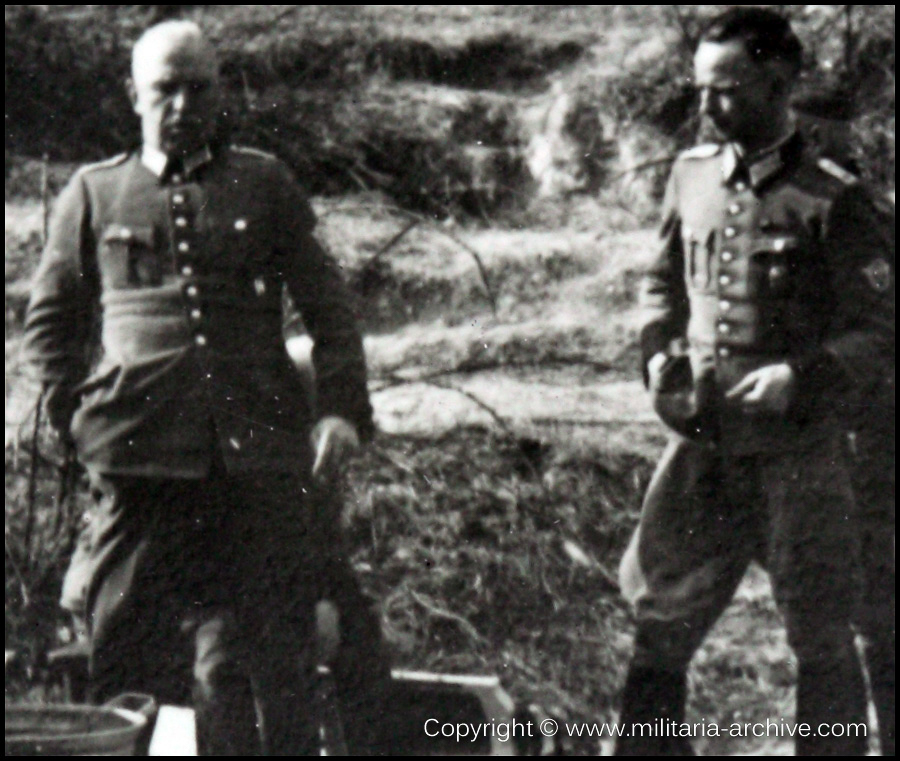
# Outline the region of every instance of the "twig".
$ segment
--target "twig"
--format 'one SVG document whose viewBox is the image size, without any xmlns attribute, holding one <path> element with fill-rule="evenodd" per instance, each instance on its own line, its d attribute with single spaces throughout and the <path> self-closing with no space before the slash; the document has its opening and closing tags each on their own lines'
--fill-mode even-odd
<svg viewBox="0 0 900 761">
<path fill-rule="evenodd" d="M 491 308 L 492 314 L 496 317 L 498 310 L 496 296 L 490 283 L 487 270 L 478 252 L 473 248 L 452 234 L 446 231 L 438 229 L 439 232 L 455 242 L 470 254 L 473 258 L 477 266 Z"/>
<path fill-rule="evenodd" d="M 42 157 L 41 168 L 40 189 L 42 216 L 42 246 L 46 245 L 49 233 L 49 156 L 45 152 Z"/>
<path fill-rule="evenodd" d="M 397 233 L 386 243 L 383 245 L 363 264 L 362 269 L 365 270 L 375 264 L 379 258 L 396 245 L 412 230 L 420 224 L 422 220 L 416 219 L 412 219 Z"/>
<path fill-rule="evenodd" d="M 24 533 L 24 543 L 26 568 L 30 567 L 31 561 L 31 540 L 34 524 L 36 507 L 37 477 L 39 448 L 38 443 L 41 419 L 41 412 L 45 395 L 45 389 L 41 390 L 36 403 L 34 418 L 34 425 L 30 449 L 31 459 L 29 466 L 29 474 Z"/>
<path fill-rule="evenodd" d="M 451 240 L 467 252 L 475 262 L 493 315 L 496 316 L 498 311 L 496 294 L 490 282 L 489 274 L 480 253 L 471 246 L 452 233 L 439 227 L 434 220 L 427 216 L 391 205 L 363 204 L 351 204 L 326 210 L 319 216 L 321 218 L 337 212 L 371 209 L 384 210 L 403 216 L 410 220 L 415 220 L 420 224 L 428 225 L 433 231 Z"/>
<path fill-rule="evenodd" d="M 22 597 L 23 606 L 26 607 L 30 606 L 31 595 L 23 574 L 19 565 L 15 558 L 14 554 L 9 546 L 8 537 L 5 536 L 5 554 L 8 561 L 19 584 Z"/>
<path fill-rule="evenodd" d="M 473 393 L 457 387 L 426 378 L 415 378 L 409 379 L 398 376 L 389 375 L 384 380 L 389 381 L 388 384 L 376 390 L 376 393 L 397 386 L 421 384 L 441 389 L 455 392 L 466 397 L 480 408 L 488 413 L 492 418 L 503 430 L 509 436 L 515 436 L 514 432 L 507 421 L 493 408 Z"/>
<path fill-rule="evenodd" d="M 472 624 L 460 615 L 446 609 L 438 607 L 418 593 L 407 587 L 407 591 L 411 599 L 436 618 L 452 621 L 458 624 L 463 631 L 471 638 L 482 645 L 487 644 L 487 640 L 482 636 Z"/>
<path fill-rule="evenodd" d="M 494 420 L 504 431 L 508 436 L 515 436 L 514 432 L 504 418 L 492 407 L 486 403 L 473 393 L 453 386 L 434 382 L 427 382 L 431 385 L 448 390 L 454 391 L 464 396 L 490 415 Z"/>
<path fill-rule="evenodd" d="M 547 417 L 538 417 L 536 418 L 531 418 L 529 422 L 536 425 L 562 425 L 569 426 L 602 427 L 628 425 L 644 425 L 653 426 L 662 425 L 658 420 L 646 420 L 623 418 L 611 418 L 602 420 L 594 419 L 565 418 Z"/>
<path fill-rule="evenodd" d="M 561 367 L 582 366 L 604 373 L 613 370 L 614 366 L 605 362 L 577 357 L 551 357 L 546 359 L 536 360 L 465 360 L 453 367 L 431 371 L 417 376 L 405 377 L 389 373 L 385 376 L 375 376 L 371 379 L 375 382 L 382 382 L 387 385 L 375 390 L 379 391 L 391 387 L 408 383 L 425 382 L 455 375 L 470 374 L 494 370 L 511 369 L 529 369 L 545 367 Z"/>
<path fill-rule="evenodd" d="M 680 5 L 670 6 L 671 13 L 678 25 L 680 33 L 680 41 L 685 52 L 691 57 L 696 49 L 697 42 L 696 35 L 691 32 L 687 17 L 682 13 Z"/>
<path fill-rule="evenodd" d="M 666 155 L 666 156 L 655 158 L 628 168 L 610 177 L 608 181 L 614 182 L 630 174 L 641 172 L 650 168 L 672 162 L 676 158 L 672 155 Z"/>
<path fill-rule="evenodd" d="M 845 71 L 849 73 L 853 70 L 853 63 L 855 56 L 855 36 L 853 22 L 853 5 L 844 5 L 845 30 L 844 39 L 844 65 Z"/>
</svg>

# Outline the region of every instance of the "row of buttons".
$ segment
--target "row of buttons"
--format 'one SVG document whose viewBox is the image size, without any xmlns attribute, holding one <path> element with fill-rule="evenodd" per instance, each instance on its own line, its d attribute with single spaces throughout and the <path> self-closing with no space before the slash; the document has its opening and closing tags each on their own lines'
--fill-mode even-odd
<svg viewBox="0 0 900 761">
<path fill-rule="evenodd" d="M 177 190 L 172 196 L 172 202 L 178 215 L 174 220 L 175 227 L 185 231 L 188 226 L 188 220 L 183 214 L 182 210 L 186 200 L 185 195 Z M 189 312 L 190 319 L 198 325 L 203 320 L 203 313 L 199 306 L 193 305 Z M 199 298 L 199 288 L 193 283 L 186 285 L 184 292 L 190 300 L 195 301 Z M 176 242 L 176 249 L 181 254 L 187 254 L 191 251 L 190 243 L 183 239 Z M 189 264 L 183 264 L 179 272 L 185 277 L 191 277 L 195 274 L 193 267 Z M 197 333 L 194 338 L 195 344 L 199 347 L 205 347 L 208 343 L 207 337 L 201 333 Z M 236 451 L 241 450 L 241 444 L 238 438 L 231 436 L 228 441 L 229 446 Z M 246 220 L 240 219 L 235 222 L 235 228 L 239 231 L 243 231 L 246 227 Z M 175 175 L 171 178 L 174 184 L 180 184 L 181 176 Z M 206 374 L 206 379 L 211 379 L 211 374 Z"/>
<path fill-rule="evenodd" d="M 176 190 L 172 195 L 173 211 L 176 215 L 174 221 L 177 237 L 179 232 L 186 232 L 189 226 L 189 222 L 186 214 L 185 205 L 187 200 L 184 192 Z M 189 283 L 184 290 L 186 297 L 194 303 L 189 309 L 189 317 L 193 324 L 199 326 L 203 319 L 203 312 L 196 302 L 199 298 L 199 289 L 194 283 Z M 176 248 L 179 254 L 188 254 L 192 250 L 189 241 L 183 238 L 176 239 Z M 182 275 L 187 278 L 193 277 L 194 269 L 192 265 L 186 263 L 181 266 L 180 271 Z M 194 337 L 195 344 L 199 347 L 205 347 L 208 343 L 207 337 L 202 333 L 197 333 Z"/>
<path fill-rule="evenodd" d="M 730 336 L 732 329 L 730 323 L 720 318 L 717 323 L 717 332 L 722 336 Z M 733 202 L 728 207 L 727 211 L 730 216 L 737 216 L 744 210 L 739 202 Z M 722 262 L 727 264 L 733 262 L 735 258 L 734 252 L 726 249 L 721 252 L 720 258 Z M 726 239 L 731 240 L 737 236 L 738 231 L 736 227 L 729 225 L 723 230 L 723 234 Z M 733 277 L 726 272 L 719 276 L 718 283 L 725 288 L 733 283 Z M 730 311 L 732 306 L 728 300 L 724 299 L 719 301 L 719 314 L 724 314 Z M 720 357 L 729 357 L 729 350 L 725 347 L 720 347 L 718 353 Z M 744 189 L 742 182 L 736 183 L 736 189 L 740 191 Z"/>
</svg>

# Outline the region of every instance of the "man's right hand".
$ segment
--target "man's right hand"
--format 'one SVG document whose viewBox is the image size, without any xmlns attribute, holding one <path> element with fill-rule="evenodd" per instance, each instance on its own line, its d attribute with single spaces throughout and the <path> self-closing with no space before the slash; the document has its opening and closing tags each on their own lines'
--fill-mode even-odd
<svg viewBox="0 0 900 761">
<path fill-rule="evenodd" d="M 661 371 L 669 356 L 664 352 L 658 352 L 650 358 L 647 364 L 648 377 L 649 381 L 649 388 L 654 389 L 659 387 Z"/>
</svg>

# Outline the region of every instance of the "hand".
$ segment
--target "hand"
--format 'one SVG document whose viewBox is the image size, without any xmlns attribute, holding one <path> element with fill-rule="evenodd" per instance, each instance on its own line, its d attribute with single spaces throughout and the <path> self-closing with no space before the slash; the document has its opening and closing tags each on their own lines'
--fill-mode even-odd
<svg viewBox="0 0 900 761">
<path fill-rule="evenodd" d="M 647 370 L 649 382 L 649 387 L 652 389 L 658 388 L 659 383 L 660 374 L 669 356 L 664 352 L 656 352 L 647 363 Z"/>
<path fill-rule="evenodd" d="M 763 412 L 785 414 L 793 400 L 796 377 L 793 369 L 788 363 L 765 366 L 749 373 L 736 385 L 726 393 L 726 400 L 738 400 L 747 412 Z"/>
<path fill-rule="evenodd" d="M 360 445 L 358 435 L 354 426 L 343 418 L 336 416 L 329 416 L 322 419 L 316 424 L 311 433 L 311 441 L 315 457 L 312 472 L 313 477 L 320 480 L 326 480 L 340 474 L 349 457 L 357 451 Z"/>
</svg>

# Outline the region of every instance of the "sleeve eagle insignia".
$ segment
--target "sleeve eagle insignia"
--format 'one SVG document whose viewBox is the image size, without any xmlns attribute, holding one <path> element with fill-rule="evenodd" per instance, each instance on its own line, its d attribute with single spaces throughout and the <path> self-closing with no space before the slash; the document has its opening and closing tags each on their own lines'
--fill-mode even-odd
<svg viewBox="0 0 900 761">
<path fill-rule="evenodd" d="M 863 268 L 862 271 L 872 289 L 879 293 L 884 293 L 890 289 L 892 282 L 892 270 L 890 265 L 884 258 L 876 258 Z"/>
</svg>

